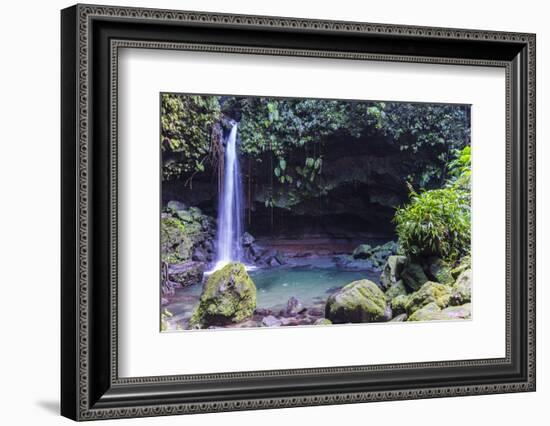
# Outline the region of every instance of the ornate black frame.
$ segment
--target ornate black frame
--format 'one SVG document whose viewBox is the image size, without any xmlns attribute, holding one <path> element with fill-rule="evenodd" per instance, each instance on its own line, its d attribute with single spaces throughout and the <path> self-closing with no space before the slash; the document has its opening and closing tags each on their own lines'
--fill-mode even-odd
<svg viewBox="0 0 550 426">
<path fill-rule="evenodd" d="M 527 391 L 535 391 L 535 35 L 529 34 L 236 15 L 85 5 L 77 5 L 61 11 L 62 47 L 62 146 L 62 269 L 61 414 L 75 420 L 146 416 L 390 400 Z M 506 271 L 507 305 L 506 358 L 371 366 L 357 366 L 180 376 L 118 378 L 117 360 L 117 52 L 122 47 L 193 50 L 409 62 L 441 63 L 501 67 L 506 69 L 507 138 L 506 192 L 507 198 L 506 226 L 507 248 Z"/>
</svg>

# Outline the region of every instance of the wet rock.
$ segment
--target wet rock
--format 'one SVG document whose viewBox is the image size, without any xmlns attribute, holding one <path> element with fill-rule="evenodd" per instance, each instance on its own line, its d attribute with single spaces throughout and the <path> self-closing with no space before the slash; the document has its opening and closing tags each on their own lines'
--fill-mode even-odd
<svg viewBox="0 0 550 426">
<path fill-rule="evenodd" d="M 287 302 L 285 313 L 287 316 L 291 316 L 299 314 L 305 312 L 307 309 L 302 304 L 299 300 L 292 296 Z"/>
<path fill-rule="evenodd" d="M 325 317 L 335 323 L 357 323 L 386 321 L 390 319 L 388 313 L 386 299 L 384 294 L 376 284 L 366 279 L 353 282 L 345 286 L 340 290 L 329 297 L 326 303 L 325 310 Z"/>
<path fill-rule="evenodd" d="M 268 309 L 260 308 L 256 308 L 254 312 L 255 315 L 263 316 L 261 317 L 267 316 L 272 314 L 272 310 Z"/>
<path fill-rule="evenodd" d="M 282 325 L 283 324 L 281 320 L 275 317 L 275 316 L 270 315 L 265 317 L 264 317 L 261 322 L 263 326 L 268 327 L 278 327 Z"/>
<path fill-rule="evenodd" d="M 168 280 L 182 287 L 200 283 L 202 282 L 205 265 L 203 262 L 190 261 L 173 264 L 168 265 Z"/>
<path fill-rule="evenodd" d="M 230 263 L 210 276 L 204 286 L 203 291 L 200 297 L 200 301 L 191 318 L 190 325 L 198 324 L 202 327 L 215 326 L 222 326 L 227 324 L 236 323 L 248 319 L 252 316 L 256 306 L 256 286 L 249 276 L 243 264 L 235 262 L 236 263 Z"/>
<path fill-rule="evenodd" d="M 199 247 L 199 248 L 196 249 L 192 257 L 193 262 L 194 261 L 201 262 L 207 262 L 208 260 L 208 253 L 203 250 L 203 249 Z"/>
<path fill-rule="evenodd" d="M 248 247 L 252 245 L 255 241 L 255 239 L 250 233 L 246 232 L 242 234 L 241 239 L 241 243 L 243 247 Z"/>
<path fill-rule="evenodd" d="M 391 319 L 390 322 L 402 322 L 407 321 L 407 317 L 408 318 L 406 313 L 401 313 L 403 314 L 400 314 Z"/>
<path fill-rule="evenodd" d="M 355 248 L 351 256 L 355 259 L 366 259 L 370 258 L 373 253 L 372 248 L 369 244 L 362 244 Z"/>
</svg>

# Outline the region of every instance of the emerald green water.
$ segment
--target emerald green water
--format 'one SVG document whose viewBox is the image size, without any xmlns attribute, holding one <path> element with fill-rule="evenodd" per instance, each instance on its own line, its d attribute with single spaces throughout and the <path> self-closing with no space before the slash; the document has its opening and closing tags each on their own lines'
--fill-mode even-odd
<svg viewBox="0 0 550 426">
<path fill-rule="evenodd" d="M 377 283 L 380 274 L 369 271 L 343 271 L 335 267 L 295 266 L 252 270 L 248 272 L 257 287 L 257 308 L 270 309 L 278 309 L 285 306 L 289 298 L 295 297 L 306 307 L 323 304 L 329 295 L 346 284 L 359 279 L 369 279 Z M 178 296 L 194 296 L 198 299 L 202 290 L 202 285 L 199 284 L 176 290 Z"/>
</svg>

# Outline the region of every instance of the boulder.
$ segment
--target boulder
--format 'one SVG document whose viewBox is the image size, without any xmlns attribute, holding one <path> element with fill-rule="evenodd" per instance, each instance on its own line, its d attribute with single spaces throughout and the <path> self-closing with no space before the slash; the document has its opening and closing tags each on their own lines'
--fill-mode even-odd
<svg viewBox="0 0 550 426">
<path fill-rule="evenodd" d="M 456 281 L 452 287 L 452 292 L 450 301 L 450 305 L 457 306 L 465 304 L 471 302 L 472 282 L 472 269 L 467 269 L 461 273 Z"/>
<path fill-rule="evenodd" d="M 439 283 L 428 281 L 417 291 L 408 296 L 408 300 L 405 306 L 407 312 L 410 316 L 416 311 L 431 303 L 435 303 L 440 309 L 445 308 L 449 303 L 452 291 L 450 286 Z"/>
<path fill-rule="evenodd" d="M 306 311 L 306 309 L 299 300 L 294 297 L 291 297 L 287 302 L 285 313 L 285 315 L 289 316 L 293 316 L 302 313 Z"/>
<path fill-rule="evenodd" d="M 199 303 L 192 316 L 190 321 L 190 325 L 198 325 L 202 328 L 206 328 L 210 326 L 221 326 L 242 321 L 251 317 L 256 306 L 256 288 L 254 283 L 249 276 L 243 264 L 235 262 L 228 264 L 221 269 L 215 272 L 209 277 L 204 286 Z"/>
<path fill-rule="evenodd" d="M 387 300 L 391 300 L 401 295 L 407 295 L 407 290 L 402 280 L 399 280 L 390 287 L 387 290 L 385 294 L 386 294 L 386 298 Z"/>
<path fill-rule="evenodd" d="M 470 319 L 471 317 L 471 304 L 469 303 L 459 306 L 451 306 L 441 310 L 435 303 L 431 303 L 417 311 L 409 317 L 408 321 L 446 321 Z"/>
<path fill-rule="evenodd" d="M 407 312 L 405 306 L 409 299 L 407 295 L 398 295 L 398 296 L 392 299 L 390 304 L 393 312 L 393 315 L 400 315 Z"/>
<path fill-rule="evenodd" d="M 273 315 L 269 315 L 269 316 L 264 317 L 261 322 L 263 326 L 268 327 L 278 327 L 282 325 L 282 321 L 274 316 Z"/>
<path fill-rule="evenodd" d="M 423 268 L 417 263 L 408 263 L 404 268 L 401 274 L 401 278 L 408 287 L 414 291 L 418 290 L 421 287 L 428 281 L 428 278 L 424 272 Z"/>
<path fill-rule="evenodd" d="M 243 247 L 248 247 L 252 245 L 255 241 L 255 238 L 249 233 L 248 232 L 244 232 L 241 237 L 241 243 Z"/>
<path fill-rule="evenodd" d="M 426 265 L 426 272 L 429 278 L 434 281 L 445 284 L 451 284 L 455 281 L 451 273 L 451 269 L 448 264 L 441 259 L 437 257 L 432 257 L 427 260 Z"/>
<path fill-rule="evenodd" d="M 203 281 L 204 263 L 193 261 L 188 261 L 169 265 L 168 266 L 168 278 L 172 283 L 176 283 L 183 287 L 195 284 L 199 284 Z"/>
<path fill-rule="evenodd" d="M 381 275 L 380 280 L 381 285 L 384 289 L 388 289 L 394 284 L 398 282 L 401 278 L 401 274 L 408 262 L 407 256 L 399 256 L 393 255 L 388 257 Z"/>
<path fill-rule="evenodd" d="M 455 280 L 456 279 L 457 279 L 461 273 L 468 269 L 471 269 L 471 258 L 469 255 L 462 258 L 456 267 L 451 270 L 451 274 Z"/>
<path fill-rule="evenodd" d="M 323 318 L 319 318 L 312 324 L 317 325 L 331 325 L 332 323 L 329 319 Z"/>
<path fill-rule="evenodd" d="M 408 318 L 406 313 L 401 313 L 403 314 L 400 314 L 391 319 L 390 322 L 402 322 L 407 321 L 407 317 Z"/>
<path fill-rule="evenodd" d="M 177 213 L 178 211 L 182 211 L 187 209 L 186 205 L 182 202 L 174 200 L 167 202 L 167 210 L 172 211 L 170 212 Z"/>
<path fill-rule="evenodd" d="M 325 317 L 335 323 L 359 323 L 388 321 L 391 317 L 391 307 L 388 312 L 386 299 L 384 294 L 376 284 L 371 281 L 365 279 L 363 280 L 355 281 L 346 285 L 328 298 L 325 308 Z"/>
<path fill-rule="evenodd" d="M 357 247 L 353 250 L 352 257 L 355 259 L 368 259 L 372 254 L 373 253 L 372 248 L 369 244 L 362 244 Z"/>
<path fill-rule="evenodd" d="M 406 319 L 409 321 L 429 321 L 437 319 L 437 315 L 441 312 L 441 308 L 434 302 L 431 302 L 421 308 L 417 310 L 411 315 Z"/>
</svg>

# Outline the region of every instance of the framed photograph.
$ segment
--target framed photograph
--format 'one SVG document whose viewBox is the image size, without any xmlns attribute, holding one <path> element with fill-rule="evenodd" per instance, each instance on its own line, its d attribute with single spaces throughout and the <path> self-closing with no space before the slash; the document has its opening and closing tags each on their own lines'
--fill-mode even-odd
<svg viewBox="0 0 550 426">
<path fill-rule="evenodd" d="M 535 34 L 517 33 L 115 7 L 77 5 L 61 11 L 62 87 L 62 368 L 61 413 L 74 420 L 86 420 L 529 391 L 535 391 Z"/>
</svg>

